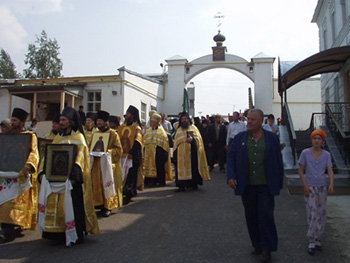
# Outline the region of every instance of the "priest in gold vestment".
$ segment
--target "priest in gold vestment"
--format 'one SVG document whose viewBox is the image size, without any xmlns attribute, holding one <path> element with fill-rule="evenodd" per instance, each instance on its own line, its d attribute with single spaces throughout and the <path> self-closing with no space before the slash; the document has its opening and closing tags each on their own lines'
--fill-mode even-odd
<svg viewBox="0 0 350 263">
<path fill-rule="evenodd" d="M 89 148 L 91 143 L 93 133 L 97 130 L 95 126 L 96 118 L 96 114 L 92 112 L 87 112 L 86 116 L 86 120 L 84 128 L 84 132 L 86 140 L 86 141 Z"/>
<path fill-rule="evenodd" d="M 29 154 L 25 165 L 18 175 L 18 179 L 6 179 L 6 184 L 9 185 L 15 183 L 23 184 L 29 181 L 32 186 L 21 194 L 17 195 L 14 199 L 8 201 L 0 205 L 0 221 L 5 241 L 11 241 L 24 229 L 28 229 L 35 230 L 37 225 L 38 200 L 37 171 L 39 161 L 39 157 L 37 145 L 37 137 L 33 132 L 27 131 L 24 128 L 28 113 L 22 109 L 16 107 L 13 111 L 11 119 L 11 128 L 7 134 L 31 134 L 31 143 L 29 147 Z M 16 227 L 20 228 L 15 229 Z"/>
<path fill-rule="evenodd" d="M 90 169 L 89 150 L 84 135 L 79 113 L 74 109 L 70 107 L 66 107 L 63 111 L 60 118 L 60 126 L 61 130 L 52 143 L 57 144 L 77 144 L 77 153 L 75 162 L 69 175 L 69 179 L 73 189 L 70 191 L 74 215 L 74 225 L 76 229 L 77 239 L 72 241 L 79 244 L 84 242 L 84 238 L 87 233 L 99 233 L 99 229 L 93 203 L 92 187 L 90 175 Z M 43 213 L 44 220 L 43 234 L 43 238 L 59 241 L 64 241 L 66 239 L 67 229 L 65 210 L 65 192 L 61 193 L 51 192 L 45 201 L 46 205 L 40 203 L 39 197 L 39 227 L 40 225 L 40 212 Z M 43 180 L 43 170 L 40 174 L 41 179 Z M 40 191 L 43 191 L 43 181 Z M 54 187 L 51 181 L 49 186 Z"/>
<path fill-rule="evenodd" d="M 198 189 L 198 185 L 202 185 L 204 180 L 210 180 L 209 171 L 202 138 L 199 131 L 196 126 L 192 125 L 187 112 L 183 112 L 180 116 L 179 127 L 176 132 L 174 144 L 174 161 L 177 169 L 176 180 L 177 191 L 184 191 L 188 189 Z"/>
<path fill-rule="evenodd" d="M 166 179 L 172 180 L 172 174 L 169 143 L 167 134 L 161 125 L 160 126 L 161 116 L 155 112 L 150 119 L 150 128 L 147 129 L 144 138 L 144 150 L 145 154 L 144 159 L 144 165 L 145 185 L 156 186 L 166 186 Z"/>
<path fill-rule="evenodd" d="M 98 130 L 97 129 L 96 134 L 103 134 L 107 133 L 109 138 L 107 147 L 107 151 L 111 158 L 111 163 L 107 165 L 112 165 L 113 176 L 111 176 L 111 182 L 113 181 L 115 191 L 115 195 L 106 198 L 106 192 L 105 191 L 107 183 L 104 178 L 103 173 L 101 166 L 101 159 L 103 156 L 93 156 L 93 164 L 91 168 L 91 177 L 93 188 L 93 192 L 94 206 L 101 209 L 101 213 L 104 218 L 110 216 L 112 210 L 122 206 L 123 196 L 122 194 L 123 188 L 122 172 L 121 163 L 122 148 L 119 136 L 116 131 L 108 127 L 108 123 L 109 113 L 105 111 L 97 112 L 96 122 Z M 90 145 L 90 149 L 93 149 L 94 145 Z"/>
<path fill-rule="evenodd" d="M 122 157 L 132 161 L 132 167 L 128 170 L 125 180 L 124 178 L 123 198 L 123 204 L 127 204 L 131 199 L 133 197 L 137 195 L 137 190 L 142 190 L 144 186 L 144 181 L 142 167 L 142 155 L 143 141 L 141 125 L 138 109 L 134 106 L 130 105 L 127 110 L 125 117 L 125 123 L 118 127 L 118 133 L 121 139 L 123 150 L 123 155 Z"/>
</svg>

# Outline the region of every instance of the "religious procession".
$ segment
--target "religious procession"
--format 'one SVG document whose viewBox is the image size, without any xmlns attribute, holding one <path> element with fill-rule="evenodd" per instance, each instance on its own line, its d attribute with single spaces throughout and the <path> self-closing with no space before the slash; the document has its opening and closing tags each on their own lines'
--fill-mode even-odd
<svg viewBox="0 0 350 263">
<path fill-rule="evenodd" d="M 227 175 L 227 183 L 242 200 L 245 212 L 245 217 L 254 255 L 261 255 L 262 262 L 271 262 L 271 252 L 277 251 L 278 239 L 274 216 L 274 197 L 280 194 L 283 184 L 284 171 L 282 157 L 283 143 L 279 137 L 279 127 L 274 122 L 274 116 L 269 114 L 264 122 L 264 112 L 254 108 L 243 114 L 235 112 L 227 120 L 219 115 L 192 119 L 186 111 L 179 113 L 178 118 L 167 119 L 164 113 L 159 114 L 153 110 L 149 112 L 149 123 L 141 123 L 138 109 L 131 104 L 123 117 L 111 115 L 106 111 L 89 112 L 85 114 L 82 106 L 78 111 L 71 107 L 65 107 L 60 114 L 55 114 L 52 121 L 52 130 L 42 138 L 36 135 L 34 122 L 24 128 L 29 113 L 20 108 L 14 108 L 10 120 L 2 120 L 0 138 L 2 147 L 0 179 L 0 212 L 1 234 L 4 243 L 8 243 L 23 235 L 24 230 L 39 230 L 42 238 L 50 240 L 56 244 L 64 244 L 69 247 L 84 243 L 87 235 L 100 233 L 99 218 L 113 216 L 112 211 L 118 212 L 122 207 L 130 203 L 137 194 L 147 188 L 157 188 L 166 187 L 167 183 L 175 181 L 175 192 L 197 191 L 204 181 L 210 180 L 210 173 L 218 166 L 219 172 Z M 299 161 L 300 167 L 300 177 L 304 185 L 308 221 L 309 255 L 322 248 L 320 239 L 325 229 L 325 201 L 315 207 L 315 199 L 324 200 L 327 193 L 334 194 L 334 175 L 329 153 L 320 148 L 327 135 L 321 130 L 315 130 L 311 135 L 312 147 L 303 152 Z M 325 180 L 319 181 L 312 180 L 304 173 L 310 174 L 308 163 L 313 161 L 310 155 L 318 154 L 326 159 L 322 162 L 330 177 L 329 189 Z M 314 185 L 323 187 L 313 189 Z"/>
<path fill-rule="evenodd" d="M 149 112 L 150 120 L 145 126 L 141 124 L 138 109 L 130 104 L 121 122 L 121 116 L 114 116 L 103 110 L 94 113 L 90 112 L 84 113 L 82 106 L 78 111 L 71 107 L 67 107 L 59 114 L 54 114 L 51 131 L 42 138 L 38 138 L 35 132 L 33 122 L 25 130 L 25 123 L 29 114 L 21 108 L 14 108 L 10 120 L 1 121 L 1 146 L 8 151 L 2 151 L 1 172 L 0 210 L 1 234 L 5 242 L 9 242 L 20 236 L 23 230 L 41 230 L 43 238 L 64 243 L 68 246 L 83 243 L 87 233 L 99 234 L 98 216 L 109 217 L 112 210 L 119 209 L 130 202 L 145 187 L 163 187 L 175 177 L 177 191 L 185 191 L 191 189 L 198 189 L 198 185 L 203 185 L 203 180 L 210 180 L 204 144 L 200 132 L 192 123 L 187 112 L 182 112 L 179 116 L 179 120 L 173 125 L 165 119 L 165 114 L 160 115 L 154 111 Z"/>
</svg>

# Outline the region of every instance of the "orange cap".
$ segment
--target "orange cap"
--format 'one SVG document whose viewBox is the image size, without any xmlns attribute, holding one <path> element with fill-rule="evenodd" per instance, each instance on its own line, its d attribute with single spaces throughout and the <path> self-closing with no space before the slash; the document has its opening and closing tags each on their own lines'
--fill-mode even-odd
<svg viewBox="0 0 350 263">
<path fill-rule="evenodd" d="M 320 135 L 322 139 L 323 142 L 325 142 L 326 136 L 327 136 L 325 132 L 322 130 L 314 130 L 311 135 L 311 141 L 315 135 Z"/>
</svg>

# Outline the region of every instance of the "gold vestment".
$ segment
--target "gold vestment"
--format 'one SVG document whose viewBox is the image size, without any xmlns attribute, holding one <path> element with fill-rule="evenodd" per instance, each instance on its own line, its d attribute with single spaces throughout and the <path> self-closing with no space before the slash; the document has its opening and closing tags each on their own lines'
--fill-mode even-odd
<svg viewBox="0 0 350 263">
<path fill-rule="evenodd" d="M 37 144 L 37 138 L 36 134 L 30 131 L 23 131 L 22 133 L 27 134 L 28 133 L 32 135 L 31 143 L 29 151 L 30 151 L 26 162 L 25 167 L 29 169 L 31 177 L 31 181 L 32 187 L 16 197 L 16 198 L 5 203 L 0 206 L 0 222 L 3 223 L 18 225 L 23 229 L 30 229 L 35 230 L 37 225 L 38 211 L 38 190 L 37 175 L 37 171 L 39 160 L 39 156 Z M 24 175 L 22 170 L 19 174 L 19 182 L 24 183 L 26 179 Z"/>
<path fill-rule="evenodd" d="M 188 180 L 192 179 L 191 158 L 191 144 L 186 142 L 188 134 L 189 133 L 195 140 L 197 148 L 198 164 L 198 170 L 203 180 L 210 180 L 208 165 L 203 142 L 199 131 L 196 126 L 190 125 L 188 129 L 184 129 L 180 126 L 177 130 L 174 142 L 174 153 L 177 149 L 177 162 L 178 176 L 178 180 Z"/>
<path fill-rule="evenodd" d="M 77 154 L 75 163 L 80 167 L 83 174 L 83 178 L 84 182 L 82 186 L 84 194 L 84 204 L 85 216 L 86 232 L 99 233 L 99 228 L 93 203 L 92 186 L 90 174 L 90 166 L 89 151 L 84 136 L 78 131 L 72 131 L 71 135 L 65 136 L 57 135 L 52 143 L 57 144 L 77 144 Z M 48 197 L 45 212 L 45 232 L 50 232 L 54 233 L 65 232 L 65 224 L 64 201 L 64 193 L 60 194 L 56 193 L 51 193 Z"/>
<path fill-rule="evenodd" d="M 173 180 L 171 165 L 170 156 L 170 150 L 169 146 L 168 137 L 165 131 L 162 126 L 158 126 L 158 128 L 153 130 L 152 128 L 148 128 L 145 134 L 144 139 L 144 147 L 145 151 L 144 162 L 144 171 L 145 177 L 153 178 L 157 178 L 156 159 L 156 147 L 158 146 L 165 150 L 168 154 L 168 159 L 164 166 L 165 171 L 167 180 Z"/>
<path fill-rule="evenodd" d="M 98 206 L 103 205 L 106 209 L 111 210 L 122 206 L 123 194 L 123 188 L 122 169 L 121 162 L 122 148 L 119 136 L 115 130 L 109 129 L 104 132 L 97 130 L 97 132 L 102 133 L 109 133 L 110 135 L 107 149 L 111 157 L 113 173 L 114 183 L 116 194 L 115 196 L 111 197 L 106 200 L 104 194 L 104 189 L 102 177 L 101 166 L 101 157 L 94 157 L 93 165 L 91 169 L 91 175 L 93 188 L 93 192 L 94 206 Z"/>
</svg>

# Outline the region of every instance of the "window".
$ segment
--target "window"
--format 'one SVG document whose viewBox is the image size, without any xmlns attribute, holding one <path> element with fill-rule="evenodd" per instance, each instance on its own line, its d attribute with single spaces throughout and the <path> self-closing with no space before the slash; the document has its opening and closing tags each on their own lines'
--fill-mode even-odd
<svg viewBox="0 0 350 263">
<path fill-rule="evenodd" d="M 91 92 L 88 92 L 87 95 L 87 111 L 90 112 L 96 112 L 101 110 L 101 91 L 95 91 Z"/>
<path fill-rule="evenodd" d="M 336 37 L 336 24 L 335 15 L 335 11 L 333 11 L 331 15 L 331 23 L 332 33 L 332 37 L 333 43 Z"/>
<path fill-rule="evenodd" d="M 147 104 L 146 104 L 142 102 L 141 103 L 141 121 L 146 121 Z"/>
<path fill-rule="evenodd" d="M 330 102 L 330 92 L 329 87 L 327 87 L 325 93 L 325 101 L 326 103 Z"/>
<path fill-rule="evenodd" d="M 323 50 L 327 49 L 327 24 L 326 19 L 325 19 L 322 25 L 323 35 L 322 33 L 323 41 Z"/>
<path fill-rule="evenodd" d="M 347 17 L 346 14 L 346 4 L 345 0 L 340 0 L 341 9 L 342 15 L 342 21 L 343 25 L 345 25 Z"/>
</svg>

